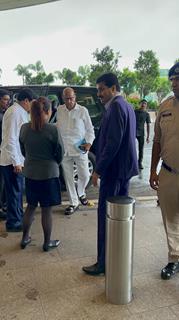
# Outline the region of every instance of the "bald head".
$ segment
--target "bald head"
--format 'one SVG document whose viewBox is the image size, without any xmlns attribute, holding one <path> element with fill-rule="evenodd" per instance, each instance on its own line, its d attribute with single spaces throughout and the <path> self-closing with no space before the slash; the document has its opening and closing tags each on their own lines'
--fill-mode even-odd
<svg viewBox="0 0 179 320">
<path fill-rule="evenodd" d="M 68 110 L 72 110 L 75 106 L 76 102 L 76 97 L 75 93 L 73 89 L 69 87 L 66 87 L 63 91 L 63 99 L 66 106 Z"/>
</svg>

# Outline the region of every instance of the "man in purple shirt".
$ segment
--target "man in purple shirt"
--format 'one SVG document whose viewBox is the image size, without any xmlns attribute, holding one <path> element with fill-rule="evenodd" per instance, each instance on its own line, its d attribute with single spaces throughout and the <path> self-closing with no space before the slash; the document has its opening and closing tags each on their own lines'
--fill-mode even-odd
<svg viewBox="0 0 179 320">
<path fill-rule="evenodd" d="M 98 243 L 97 248 L 98 254 L 97 261 L 94 265 L 83 267 L 83 271 L 91 275 L 97 275 L 105 273 L 105 233 L 106 211 L 106 199 L 111 196 L 128 196 L 129 182 L 130 178 L 138 174 L 138 167 L 135 141 L 136 129 L 136 123 L 134 110 L 132 108 L 124 99 L 120 94 L 120 87 L 116 75 L 112 73 L 105 73 L 96 80 L 98 95 L 105 107 L 105 111 L 103 116 L 99 133 L 97 139 L 96 167 L 92 178 L 94 187 L 100 177 L 100 184 L 98 210 Z"/>
</svg>

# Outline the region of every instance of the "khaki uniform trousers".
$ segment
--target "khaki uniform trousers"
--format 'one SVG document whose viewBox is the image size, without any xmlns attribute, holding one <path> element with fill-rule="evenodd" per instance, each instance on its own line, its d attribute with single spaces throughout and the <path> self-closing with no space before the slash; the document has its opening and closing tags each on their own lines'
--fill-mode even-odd
<svg viewBox="0 0 179 320">
<path fill-rule="evenodd" d="M 161 168 L 159 175 L 159 184 L 158 195 L 161 209 L 162 213 L 163 221 L 166 233 L 168 246 L 168 262 L 175 262 L 179 261 L 179 174 L 172 173 L 168 171 L 164 168 Z"/>
</svg>

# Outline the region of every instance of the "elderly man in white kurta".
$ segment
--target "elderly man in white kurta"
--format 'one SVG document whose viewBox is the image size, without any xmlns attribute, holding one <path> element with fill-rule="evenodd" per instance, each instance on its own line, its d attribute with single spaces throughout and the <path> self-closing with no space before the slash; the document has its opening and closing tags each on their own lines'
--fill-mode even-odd
<svg viewBox="0 0 179 320">
<path fill-rule="evenodd" d="M 88 201 L 86 197 L 85 189 L 88 183 L 90 177 L 89 173 L 88 162 L 88 153 L 95 137 L 92 123 L 87 109 L 84 107 L 76 103 L 76 97 L 75 93 L 73 89 L 69 87 L 64 89 L 63 94 L 64 105 L 60 105 L 57 110 L 57 126 L 59 129 L 63 140 L 65 151 L 64 159 L 62 163 L 62 167 L 64 172 L 65 181 L 69 198 L 70 205 L 65 209 L 65 214 L 68 215 L 72 214 L 78 209 L 79 205 L 79 200 L 83 205 L 87 205 Z M 77 187 L 76 189 L 74 180 L 74 161 L 77 167 L 78 178 Z"/>
</svg>

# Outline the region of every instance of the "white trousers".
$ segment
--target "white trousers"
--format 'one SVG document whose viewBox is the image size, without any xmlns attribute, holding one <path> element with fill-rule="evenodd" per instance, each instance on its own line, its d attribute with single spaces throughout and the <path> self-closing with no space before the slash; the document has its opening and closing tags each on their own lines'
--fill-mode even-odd
<svg viewBox="0 0 179 320">
<path fill-rule="evenodd" d="M 62 165 L 67 190 L 69 198 L 70 205 L 72 205 L 76 206 L 80 203 L 78 197 L 85 195 L 85 189 L 89 181 L 90 176 L 89 172 L 88 161 L 88 155 L 86 154 L 81 154 L 78 156 L 66 156 L 63 158 Z M 74 170 L 73 166 L 75 161 L 77 168 L 78 179 L 77 186 L 77 191 L 74 181 Z"/>
</svg>

